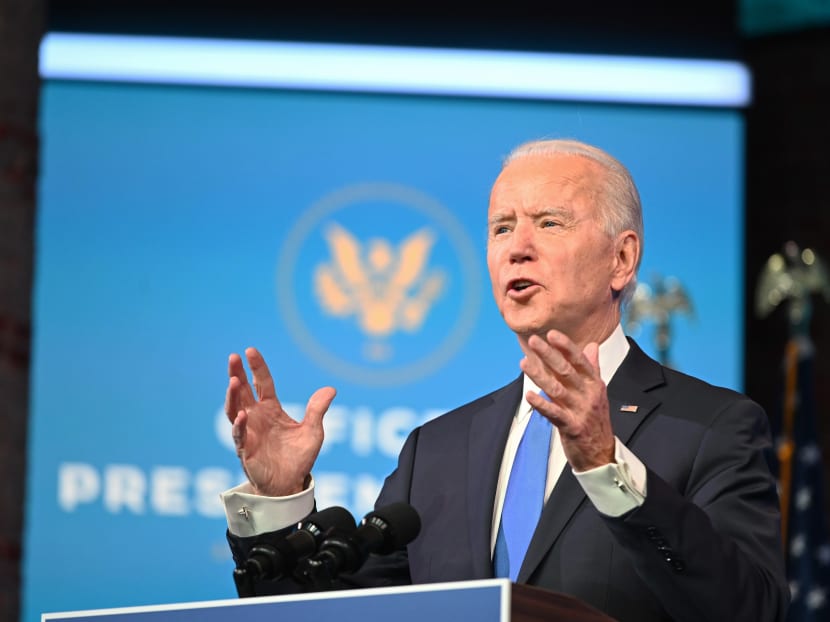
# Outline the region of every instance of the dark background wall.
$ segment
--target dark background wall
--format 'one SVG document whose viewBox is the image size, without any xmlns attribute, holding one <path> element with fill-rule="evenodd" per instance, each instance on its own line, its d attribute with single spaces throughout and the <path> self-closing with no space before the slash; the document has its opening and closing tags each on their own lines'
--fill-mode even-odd
<svg viewBox="0 0 830 622">
<path fill-rule="evenodd" d="M 784 241 L 793 240 L 803 247 L 811 247 L 826 261 L 830 261 L 830 128 L 827 117 L 830 108 L 830 28 L 825 27 L 758 37 L 744 41 L 744 55 L 754 74 L 755 88 L 754 102 L 747 112 L 747 164 L 745 388 L 747 393 L 766 407 L 771 415 L 779 413 L 782 390 L 782 353 L 787 334 L 787 322 L 783 308 L 779 308 L 765 320 L 756 319 L 752 307 L 755 286 L 764 261 L 771 253 L 780 251 Z M 811 324 L 811 335 L 816 346 L 816 394 L 818 435 L 823 449 L 826 492 L 830 481 L 830 301 L 814 295 L 814 314 Z M 824 499 L 830 501 L 830 493 L 825 492 Z"/>
<path fill-rule="evenodd" d="M 820 256 L 830 261 L 830 162 L 825 145 L 830 144 L 830 125 L 825 118 L 830 107 L 830 25 L 756 36 L 741 32 L 737 1 L 724 0 L 692 3 L 620 2 L 547 3 L 542 10 L 511 3 L 488 9 L 460 10 L 423 4 L 362 8 L 309 3 L 309 8 L 279 6 L 280 3 L 224 2 L 65 0 L 0 0 L 0 61 L 32 72 L 38 28 L 66 31 L 262 38 L 436 46 L 743 59 L 749 65 L 755 81 L 755 97 L 747 112 L 747 145 L 745 390 L 774 417 L 779 415 L 783 380 L 782 360 L 787 333 L 786 318 L 781 308 L 766 319 L 756 318 L 751 304 L 758 275 L 766 259 L 789 239 L 815 249 Z M 17 230 L 4 227 L 0 239 L 2 257 L 17 257 L 0 265 L 0 282 L 7 283 L 3 301 L 21 320 L 5 329 L 0 362 L 10 368 L 0 383 L 4 445 L 3 504 L 21 508 L 24 471 L 26 365 L 28 361 L 29 247 L 20 241 L 31 237 L 32 212 L 18 211 Z M 0 544 L 1 619 L 15 620 L 22 511 L 5 516 Z M 816 394 L 819 415 L 830 412 L 830 302 L 817 299 L 811 333 L 817 347 Z M 11 98 L 28 110 L 24 123 L 31 127 L 36 105 L 23 90 L 27 80 L 6 75 L 0 82 L 0 104 Z M 819 436 L 825 459 L 825 490 L 830 490 L 830 419 L 819 417 Z M 718 223 L 701 223 L 701 247 L 678 250 L 689 253 L 718 252 L 704 247 L 705 229 Z M 10 196 L 0 193 L 3 223 L 13 207 Z M 7 124 L 15 107 L 0 107 L 0 128 Z M 0 170 L 7 170 L 13 157 L 0 150 Z M 0 148 L 12 144 L 0 134 Z M 28 37 L 10 36 L 10 32 L 29 33 Z"/>
<path fill-rule="evenodd" d="M 599 0 L 581 3 L 556 1 L 547 3 L 505 2 L 463 10 L 448 3 L 414 2 L 348 6 L 343 3 L 290 3 L 249 0 L 163 1 L 49 0 L 49 28 L 62 30 L 242 37 L 460 47 L 495 47 L 542 50 L 720 56 L 733 54 L 739 49 L 735 0 L 701 0 L 668 9 L 658 0 L 638 0 L 628 3 Z"/>
</svg>

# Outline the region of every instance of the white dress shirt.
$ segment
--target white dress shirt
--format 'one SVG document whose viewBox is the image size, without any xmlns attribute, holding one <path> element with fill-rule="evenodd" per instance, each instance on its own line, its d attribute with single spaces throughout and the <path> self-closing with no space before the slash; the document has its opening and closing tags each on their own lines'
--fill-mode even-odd
<svg viewBox="0 0 830 622">
<path fill-rule="evenodd" d="M 236 536 L 245 537 L 285 528 L 299 522 L 314 509 L 314 483 L 313 478 L 307 490 L 287 497 L 265 497 L 253 494 L 250 483 L 242 484 L 221 494 L 230 532 Z M 641 505 L 646 495 L 646 471 L 644 465 L 617 438 L 615 452 L 616 462 L 583 472 L 574 474 L 591 501 L 601 513 L 611 516 L 619 516 Z M 524 396 L 526 392 L 540 389 L 525 375 L 523 395 L 512 424 L 504 452 L 495 496 L 491 542 L 491 553 L 494 547 L 508 478 L 520 439 L 528 422 L 532 409 Z M 607 385 L 627 354 L 630 347 L 619 324 L 612 335 L 599 346 L 599 360 L 601 377 Z M 546 501 L 567 462 L 556 428 L 553 426 L 545 494 Z"/>
</svg>

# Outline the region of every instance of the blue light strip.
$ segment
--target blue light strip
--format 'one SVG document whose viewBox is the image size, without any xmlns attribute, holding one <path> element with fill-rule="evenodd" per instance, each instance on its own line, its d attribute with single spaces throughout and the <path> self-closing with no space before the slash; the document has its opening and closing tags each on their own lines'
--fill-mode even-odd
<svg viewBox="0 0 830 622">
<path fill-rule="evenodd" d="M 106 81 L 421 94 L 732 107 L 746 106 L 751 100 L 751 78 L 747 67 L 739 62 L 728 61 L 446 49 L 162 37 L 49 33 L 43 39 L 40 51 L 40 75 L 46 79 Z"/>
</svg>

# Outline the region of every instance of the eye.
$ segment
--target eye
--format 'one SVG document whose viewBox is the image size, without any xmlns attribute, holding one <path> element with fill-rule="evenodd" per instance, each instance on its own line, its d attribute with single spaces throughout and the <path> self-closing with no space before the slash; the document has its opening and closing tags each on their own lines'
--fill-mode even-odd
<svg viewBox="0 0 830 622">
<path fill-rule="evenodd" d="M 509 227 L 506 225 L 499 225 L 494 227 L 493 232 L 494 235 L 498 235 L 506 233 L 510 231 Z"/>
<path fill-rule="evenodd" d="M 559 226 L 559 223 L 556 221 L 548 219 L 549 220 L 544 220 L 542 223 L 542 227 L 545 228 L 551 228 Z"/>
</svg>

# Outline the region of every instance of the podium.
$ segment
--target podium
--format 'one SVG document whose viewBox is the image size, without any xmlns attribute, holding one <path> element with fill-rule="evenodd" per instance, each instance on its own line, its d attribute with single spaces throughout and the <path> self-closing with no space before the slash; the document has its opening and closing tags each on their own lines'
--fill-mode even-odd
<svg viewBox="0 0 830 622">
<path fill-rule="evenodd" d="M 210 601 L 153 606 L 43 614 L 42 622 L 232 622 L 240 620 L 247 622 L 307 622 L 365 620 L 388 620 L 396 622 L 461 622 L 467 620 L 482 622 L 615 622 L 612 618 L 572 597 L 525 585 L 513 584 L 504 578 L 487 580 L 444 583 L 388 588 L 377 588 L 335 591 L 308 594 Z"/>
</svg>

